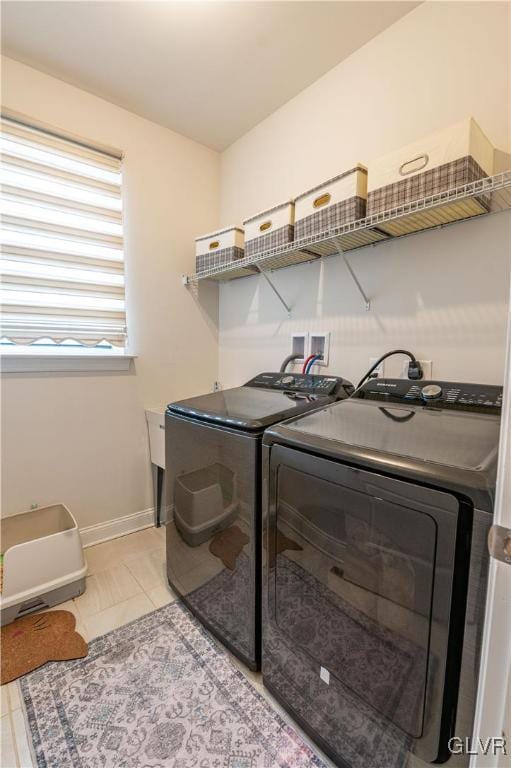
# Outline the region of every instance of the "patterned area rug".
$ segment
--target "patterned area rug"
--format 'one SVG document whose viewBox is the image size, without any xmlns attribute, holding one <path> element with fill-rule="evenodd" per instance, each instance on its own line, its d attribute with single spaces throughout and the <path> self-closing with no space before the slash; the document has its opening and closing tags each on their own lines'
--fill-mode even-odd
<svg viewBox="0 0 511 768">
<path fill-rule="evenodd" d="M 254 622 L 255 606 L 250 598 L 254 591 L 250 560 L 244 551 L 238 550 L 236 544 L 240 539 L 240 529 L 233 533 L 234 526 L 221 533 L 211 551 L 216 555 L 218 551 L 218 541 L 229 542 L 233 568 L 228 567 L 224 558 L 226 568 L 202 586 L 187 595 L 187 599 L 197 613 L 207 618 L 209 625 L 234 647 L 248 658 L 253 658 L 255 654 L 255 633 Z M 277 538 L 277 552 L 281 553 L 287 550 L 303 550 L 300 545 L 279 531 Z M 266 537 L 263 537 L 263 546 L 266 547 Z M 226 556 L 225 549 L 222 555 Z"/>
<path fill-rule="evenodd" d="M 327 743 L 340 764 L 358 768 L 410 768 L 410 750 L 414 740 L 402 729 L 416 724 L 417 713 L 422 711 L 421 669 L 425 653 L 408 640 L 400 638 L 378 626 L 294 562 L 278 556 L 277 623 L 272 619 L 263 620 L 263 673 L 266 683 L 285 700 L 293 703 L 293 710 Z M 317 673 L 320 663 L 331 671 L 330 684 L 326 686 Z"/>
<path fill-rule="evenodd" d="M 255 607 L 253 602 L 250 598 L 253 592 L 250 561 L 245 553 L 241 552 L 236 562 L 236 568 L 232 571 L 224 569 L 209 581 L 188 595 L 187 599 L 199 616 L 206 617 L 209 624 L 217 633 L 247 658 L 252 658 L 255 654 L 255 634 L 254 623 Z"/>
<path fill-rule="evenodd" d="M 288 635 L 294 646 L 300 648 L 336 676 L 339 681 L 379 713 L 387 717 L 409 735 L 416 737 L 421 736 L 428 657 L 425 650 L 401 635 L 379 624 L 354 607 L 297 564 L 279 554 L 277 561 L 276 591 L 277 597 L 277 623 L 282 631 Z"/>
<path fill-rule="evenodd" d="M 199 768 L 324 768 L 324 763 L 251 685 L 204 629 L 180 603 L 174 603 L 91 642 L 87 659 L 47 665 L 22 679 L 21 686 L 38 768 Z"/>
</svg>

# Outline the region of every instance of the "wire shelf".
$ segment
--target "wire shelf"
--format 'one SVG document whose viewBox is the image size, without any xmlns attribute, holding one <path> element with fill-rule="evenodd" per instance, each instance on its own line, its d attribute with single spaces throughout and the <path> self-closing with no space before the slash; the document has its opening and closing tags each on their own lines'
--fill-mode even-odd
<svg viewBox="0 0 511 768">
<path fill-rule="evenodd" d="M 276 248 L 220 266 L 213 267 L 184 278 L 186 284 L 195 283 L 204 279 L 224 281 L 268 271 L 274 270 L 365 247 L 384 241 L 457 222 L 479 216 L 511 209 L 511 169 L 444 192 L 404 204 L 400 206 Z"/>
</svg>

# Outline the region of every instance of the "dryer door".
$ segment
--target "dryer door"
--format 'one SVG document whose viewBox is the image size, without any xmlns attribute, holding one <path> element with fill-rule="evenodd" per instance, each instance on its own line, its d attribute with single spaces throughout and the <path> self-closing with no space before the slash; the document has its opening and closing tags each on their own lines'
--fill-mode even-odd
<svg viewBox="0 0 511 768">
<path fill-rule="evenodd" d="M 389 762 L 376 764 L 398 766 L 408 749 L 428 762 L 441 758 L 454 704 L 450 703 L 457 690 L 452 663 L 460 673 L 461 649 L 454 653 L 452 612 L 456 545 L 460 506 L 455 496 L 346 466 L 275 445 L 271 452 L 271 497 L 269 521 L 269 564 L 268 603 L 273 634 L 298 658 L 302 683 L 315 689 L 314 729 L 336 742 L 336 752 L 352 766 L 368 766 L 381 748 L 382 740 L 389 743 Z M 273 666 L 263 659 L 263 674 L 271 679 Z M 290 675 L 297 675 L 296 663 L 283 665 Z M 446 674 L 449 678 L 449 699 L 446 695 Z"/>
</svg>

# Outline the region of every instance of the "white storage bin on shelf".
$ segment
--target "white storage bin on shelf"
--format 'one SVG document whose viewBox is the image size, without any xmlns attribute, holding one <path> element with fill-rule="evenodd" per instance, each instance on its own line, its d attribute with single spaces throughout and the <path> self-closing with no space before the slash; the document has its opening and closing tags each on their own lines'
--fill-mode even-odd
<svg viewBox="0 0 511 768">
<path fill-rule="evenodd" d="M 411 202 L 458 188 L 482 178 L 492 175 L 494 163 L 494 148 L 474 119 L 470 118 L 421 139 L 377 159 L 369 165 L 367 216 L 394 209 Z M 484 213 L 489 209 L 489 197 L 483 195 L 472 197 L 454 204 L 445 211 L 444 219 L 445 223 Z M 384 223 L 380 228 L 391 235 L 397 236 L 427 228 L 433 225 L 428 212 L 414 214 L 400 219 Z"/>
<path fill-rule="evenodd" d="M 243 222 L 245 230 L 245 256 L 251 256 L 292 242 L 294 238 L 294 201 L 289 201 L 253 216 Z"/>
<path fill-rule="evenodd" d="M 214 267 L 222 266 L 243 258 L 244 254 L 244 233 L 242 229 L 237 227 L 232 226 L 197 238 L 195 239 L 196 247 L 196 269 L 197 273 L 202 272 Z"/>
<path fill-rule="evenodd" d="M 82 594 L 85 589 L 86 564 L 77 523 L 70 511 L 62 504 L 56 504 L 1 519 L 3 566 L 3 583 L 0 604 L 2 626 L 34 611 L 50 607 Z"/>
<path fill-rule="evenodd" d="M 298 196 L 295 201 L 295 236 L 296 240 L 328 231 L 364 217 L 366 212 L 367 184 L 367 169 L 360 164 L 355 167 L 321 184 Z"/>
</svg>

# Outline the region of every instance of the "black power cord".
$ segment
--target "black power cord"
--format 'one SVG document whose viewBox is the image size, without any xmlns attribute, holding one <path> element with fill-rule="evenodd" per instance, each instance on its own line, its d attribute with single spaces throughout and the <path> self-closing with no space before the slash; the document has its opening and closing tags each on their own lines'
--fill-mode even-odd
<svg viewBox="0 0 511 768">
<path fill-rule="evenodd" d="M 408 378 L 412 380 L 419 380 L 423 378 L 423 372 L 419 362 L 412 353 L 406 350 L 397 349 L 388 352 L 381 356 L 365 374 L 358 384 L 355 391 L 357 391 L 386 358 L 398 354 L 402 354 L 407 356 L 411 359 L 408 368 Z"/>
</svg>

